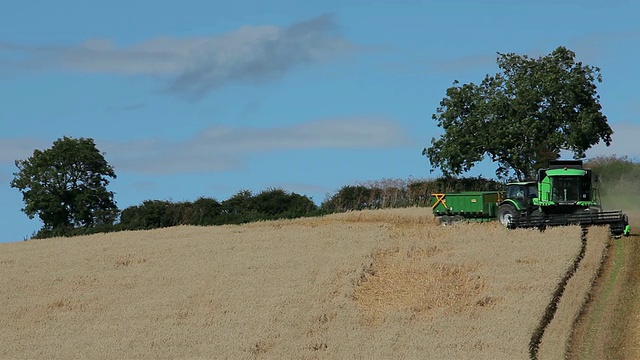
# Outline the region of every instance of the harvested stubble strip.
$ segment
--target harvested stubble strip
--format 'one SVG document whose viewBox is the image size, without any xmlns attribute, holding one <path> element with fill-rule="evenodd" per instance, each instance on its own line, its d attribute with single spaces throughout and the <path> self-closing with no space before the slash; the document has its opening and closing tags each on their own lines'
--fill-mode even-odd
<svg viewBox="0 0 640 360">
<path fill-rule="evenodd" d="M 585 254 L 576 272 L 568 282 L 559 303 L 554 317 L 545 330 L 538 352 L 538 359 L 542 360 L 549 359 L 564 359 L 569 348 L 569 344 L 573 329 L 580 314 L 589 298 L 592 287 L 598 276 L 606 259 L 609 240 L 609 229 L 605 227 L 591 227 L 587 235 Z"/>
</svg>

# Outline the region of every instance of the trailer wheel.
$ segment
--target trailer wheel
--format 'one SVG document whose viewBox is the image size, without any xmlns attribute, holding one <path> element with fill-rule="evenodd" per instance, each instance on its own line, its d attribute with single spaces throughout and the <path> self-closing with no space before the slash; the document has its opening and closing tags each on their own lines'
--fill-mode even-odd
<svg viewBox="0 0 640 360">
<path fill-rule="evenodd" d="M 463 216 L 459 215 L 454 215 L 452 218 L 452 222 L 455 223 L 459 223 L 464 221 L 466 219 Z"/>
<path fill-rule="evenodd" d="M 441 216 L 440 220 L 440 224 L 443 226 L 447 226 L 452 224 L 452 219 L 450 216 L 444 215 L 445 216 Z"/>
<path fill-rule="evenodd" d="M 516 211 L 512 205 L 508 204 L 504 204 L 499 207 L 498 214 L 498 219 L 500 223 L 504 226 L 508 226 L 511 221 L 516 217 Z"/>
</svg>

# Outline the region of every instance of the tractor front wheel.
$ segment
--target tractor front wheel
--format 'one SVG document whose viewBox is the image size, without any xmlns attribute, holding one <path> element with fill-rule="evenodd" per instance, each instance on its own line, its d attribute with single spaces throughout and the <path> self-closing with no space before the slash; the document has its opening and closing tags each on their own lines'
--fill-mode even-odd
<svg viewBox="0 0 640 360">
<path fill-rule="evenodd" d="M 500 223 L 504 226 L 508 226 L 509 224 L 517 215 L 515 208 L 510 204 L 504 204 L 499 207 L 498 214 L 498 219 Z"/>
</svg>

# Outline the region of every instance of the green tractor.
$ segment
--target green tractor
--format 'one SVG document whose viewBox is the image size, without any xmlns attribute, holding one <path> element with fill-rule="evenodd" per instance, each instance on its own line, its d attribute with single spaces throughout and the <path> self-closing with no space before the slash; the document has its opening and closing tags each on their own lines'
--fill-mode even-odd
<svg viewBox="0 0 640 360">
<path fill-rule="evenodd" d="M 581 160 L 557 160 L 550 162 L 549 168 L 538 170 L 536 182 L 516 182 L 507 184 L 506 196 L 499 204 L 497 217 L 502 224 L 510 228 L 523 228 L 534 227 L 543 229 L 548 226 L 579 225 L 586 227 L 592 225 L 610 225 L 611 235 L 618 236 L 623 235 L 628 236 L 630 231 L 627 216 L 620 211 L 603 211 L 593 174 L 590 169 L 585 169 Z"/>
</svg>

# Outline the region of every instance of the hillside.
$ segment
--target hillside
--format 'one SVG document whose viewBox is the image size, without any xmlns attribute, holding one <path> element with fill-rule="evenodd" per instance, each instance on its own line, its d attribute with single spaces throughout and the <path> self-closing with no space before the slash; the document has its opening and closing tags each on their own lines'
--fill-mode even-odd
<svg viewBox="0 0 640 360">
<path fill-rule="evenodd" d="M 182 227 L 0 244 L 0 344 L 0 358 L 105 358 L 266 358 L 438 358 L 529 359 L 529 344 L 559 283 L 581 252 L 580 228 L 552 228 L 543 233 L 532 230 L 507 231 L 495 223 L 436 226 L 427 208 L 348 212 L 319 218 L 253 223 L 240 226 Z"/>
</svg>

